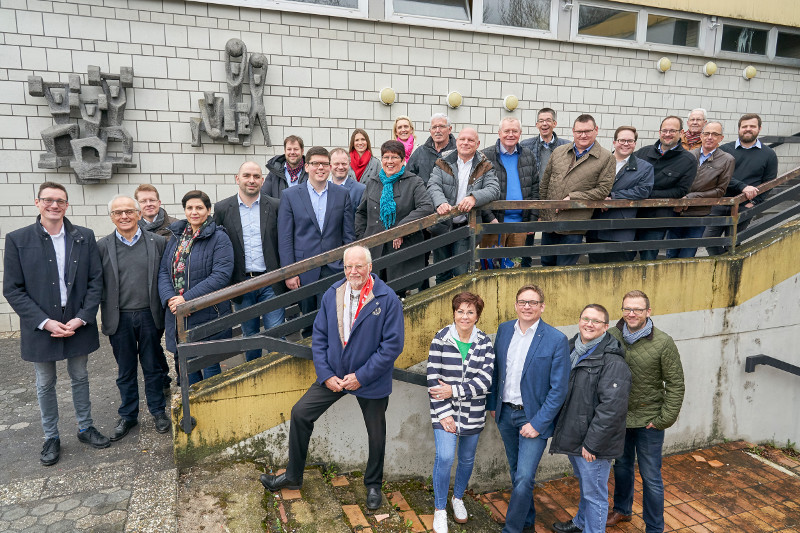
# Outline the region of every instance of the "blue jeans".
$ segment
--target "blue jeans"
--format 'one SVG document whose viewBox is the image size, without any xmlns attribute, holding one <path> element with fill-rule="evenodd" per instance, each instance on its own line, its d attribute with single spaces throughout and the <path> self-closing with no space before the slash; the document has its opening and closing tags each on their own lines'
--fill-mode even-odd
<svg viewBox="0 0 800 533">
<path fill-rule="evenodd" d="M 241 324 L 243 336 L 248 337 L 258 334 L 260 330 L 260 324 L 262 321 L 266 330 L 278 326 L 284 322 L 285 314 L 285 310 L 281 308 L 272 311 L 260 317 L 256 317 Z M 275 296 L 274 290 L 269 286 L 244 294 L 241 303 L 233 305 L 237 311 L 241 309 L 269 299 Z M 262 349 L 254 349 L 245 351 L 246 361 L 251 361 L 262 356 Z"/>
<path fill-rule="evenodd" d="M 542 232 L 541 245 L 574 244 L 579 244 L 583 242 L 583 234 L 568 234 L 564 235 L 552 232 Z M 577 264 L 580 254 L 570 254 L 566 255 L 555 255 L 541 256 L 541 266 L 564 266 Z"/>
<path fill-rule="evenodd" d="M 151 312 L 148 308 L 142 311 L 120 312 L 118 329 L 109 338 L 113 353 L 118 365 L 118 374 L 116 382 L 120 393 L 121 402 L 117 412 L 121 418 L 131 421 L 138 419 L 139 409 L 138 367 L 141 363 L 144 380 L 146 398 L 149 412 L 154 415 L 165 412 L 166 401 L 163 391 L 164 377 L 159 359 L 161 331 L 156 328 Z"/>
<path fill-rule="evenodd" d="M 634 459 L 637 458 L 643 487 L 643 517 L 647 533 L 662 533 L 664 529 L 664 489 L 661 472 L 664 431 L 653 428 L 649 429 L 642 427 L 626 429 L 625 445 L 623 455 L 615 460 L 614 466 L 615 484 L 613 510 L 625 515 L 631 516 L 634 491 Z"/>
<path fill-rule="evenodd" d="M 55 361 L 35 362 L 37 395 L 41 414 L 41 420 L 45 438 L 59 438 L 58 425 L 59 417 L 57 399 L 57 394 L 55 388 L 57 378 Z M 79 430 L 83 430 L 94 425 L 91 416 L 91 406 L 89 390 L 88 368 L 87 370 L 88 355 L 67 358 L 67 368 L 71 381 L 73 403 Z"/>
<path fill-rule="evenodd" d="M 611 459 L 596 459 L 590 463 L 581 456 L 568 456 L 573 468 L 574 474 L 578 479 L 580 487 L 580 500 L 577 514 L 573 519 L 573 523 L 585 533 L 604 533 L 606 529 L 606 522 L 608 514 L 608 482 L 611 465 Z"/>
<path fill-rule="evenodd" d="M 467 238 L 440 247 L 433 250 L 434 263 L 438 263 L 469 250 L 469 239 Z M 469 258 L 466 262 L 451 269 L 440 273 L 436 275 L 436 283 L 438 284 L 448 280 L 456 276 L 462 275 L 468 273 L 468 261 L 473 260 Z"/>
<path fill-rule="evenodd" d="M 698 226 L 696 227 L 687 227 L 669 228 L 667 235 L 667 239 L 679 239 L 702 238 L 705 228 L 704 226 Z M 667 258 L 690 258 L 695 257 L 698 248 L 679 248 L 677 249 L 668 249 L 666 253 Z"/>
<path fill-rule="evenodd" d="M 512 485 L 512 491 L 506 515 L 506 522 L 502 533 L 520 533 L 522 529 L 533 525 L 535 521 L 535 510 L 533 496 L 536 470 L 547 444 L 547 438 L 537 437 L 532 439 L 524 437 L 519 434 L 520 428 L 528 422 L 525 416 L 524 410 L 513 410 L 504 403 L 497 412 L 500 417 L 500 421 L 497 425 L 504 445 L 509 465 Z"/>
<path fill-rule="evenodd" d="M 458 445 L 458 464 L 456 470 L 453 492 L 455 498 L 462 499 L 473 469 L 475 455 L 480 433 L 469 435 L 458 435 L 447 432 L 442 429 L 434 429 L 435 446 L 436 450 L 433 472 L 434 504 L 437 510 L 445 509 L 449 489 L 450 475 L 456 452 L 456 445 Z"/>
</svg>

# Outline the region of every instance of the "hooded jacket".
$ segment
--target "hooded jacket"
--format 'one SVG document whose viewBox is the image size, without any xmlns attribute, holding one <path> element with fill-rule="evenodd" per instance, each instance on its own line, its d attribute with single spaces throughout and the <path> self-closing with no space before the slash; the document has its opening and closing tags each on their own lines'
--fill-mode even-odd
<svg viewBox="0 0 800 533">
<path fill-rule="evenodd" d="M 266 165 L 267 175 L 262 186 L 262 192 L 273 198 L 279 199 L 283 190 L 289 187 L 286 181 L 285 170 L 286 158 L 284 154 L 279 154 L 270 159 Z M 297 185 L 302 184 L 308 177 L 304 164 L 298 175 Z"/>
</svg>

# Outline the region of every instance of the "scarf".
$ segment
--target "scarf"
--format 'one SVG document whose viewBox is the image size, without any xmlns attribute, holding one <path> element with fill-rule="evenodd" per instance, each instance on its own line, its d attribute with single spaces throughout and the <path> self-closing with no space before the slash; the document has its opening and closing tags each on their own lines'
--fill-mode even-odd
<svg viewBox="0 0 800 533">
<path fill-rule="evenodd" d="M 292 168 L 286 163 L 285 165 L 290 178 L 291 183 L 295 183 L 298 180 L 300 173 L 304 166 L 302 162 L 296 168 Z"/>
<path fill-rule="evenodd" d="M 685 133 L 685 143 L 690 146 L 694 146 L 700 142 L 701 132 L 693 133 L 687 130 Z"/>
<path fill-rule="evenodd" d="M 652 321 L 649 317 L 644 327 L 639 330 L 634 332 L 630 332 L 626 323 L 623 326 L 623 337 L 626 343 L 630 345 L 643 338 L 648 336 L 652 333 L 653 325 Z"/>
<path fill-rule="evenodd" d="M 141 218 L 138 223 L 140 228 L 145 231 L 149 231 L 153 232 L 161 227 L 164 221 L 166 216 L 166 212 L 163 208 L 159 208 L 159 212 L 152 222 L 146 222 L 144 218 Z"/>
<path fill-rule="evenodd" d="M 387 230 L 395 224 L 396 220 L 396 204 L 393 193 L 393 184 L 404 174 L 405 168 L 405 164 L 397 173 L 390 176 L 386 175 L 385 171 L 382 168 L 379 173 L 379 178 L 383 186 L 380 201 L 380 208 L 379 212 L 381 221 Z"/>
<path fill-rule="evenodd" d="M 175 253 L 173 260 L 172 277 L 173 286 L 178 295 L 183 295 L 186 288 L 187 280 L 187 268 L 192 247 L 194 242 L 199 235 L 211 222 L 210 216 L 195 233 L 192 230 L 191 225 L 187 222 L 185 229 L 179 238 Z"/>
<path fill-rule="evenodd" d="M 373 280 L 371 274 L 360 289 L 357 307 L 354 314 L 352 313 L 350 300 L 352 296 L 353 290 L 348 280 L 346 285 L 344 298 L 343 323 L 344 345 L 346 346 L 349 341 L 352 327 L 369 295 L 372 291 L 373 285 Z"/>
<path fill-rule="evenodd" d="M 414 147 L 414 143 L 415 141 L 413 133 L 406 141 L 401 140 L 398 136 L 396 140 L 402 143 L 404 147 L 405 151 L 405 163 L 407 163 L 412 152 Z"/>
<path fill-rule="evenodd" d="M 570 355 L 571 367 L 574 368 L 578 362 L 580 358 L 601 342 L 606 337 L 607 333 L 605 333 L 597 338 L 592 340 L 587 343 L 583 343 L 579 334 L 576 338 L 574 348 Z"/>
<path fill-rule="evenodd" d="M 372 158 L 372 154 L 367 149 L 360 157 L 355 149 L 350 152 L 350 165 L 356 175 L 356 179 L 360 182 L 368 164 Z"/>
</svg>

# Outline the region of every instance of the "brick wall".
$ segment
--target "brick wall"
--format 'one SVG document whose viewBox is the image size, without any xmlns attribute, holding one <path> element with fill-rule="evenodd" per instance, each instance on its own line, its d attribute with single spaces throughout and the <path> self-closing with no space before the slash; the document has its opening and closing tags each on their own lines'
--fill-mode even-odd
<svg viewBox="0 0 800 533">
<path fill-rule="evenodd" d="M 514 93 L 522 101 L 515 115 L 522 120 L 525 137 L 534 133 L 535 110 L 546 105 L 560 111 L 557 134 L 569 138 L 570 121 L 585 111 L 599 119 L 601 143 L 608 148 L 614 127 L 629 123 L 640 129 L 640 145 L 654 141 L 661 117 L 673 113 L 685 116 L 691 108 L 706 107 L 712 118 L 723 121 L 729 139 L 735 138 L 736 120 L 744 112 L 759 112 L 766 123 L 762 134 L 783 135 L 800 132 L 800 71 L 795 68 L 756 63 L 759 75 L 747 83 L 741 75 L 745 62 L 718 60 L 719 73 L 708 79 L 699 72 L 706 58 L 669 54 L 674 68 L 663 75 L 653 67 L 663 53 L 430 28 L 180 1 L 120 0 L 3 0 L 0 9 L 0 123 L 3 129 L 0 150 L 0 249 L 8 232 L 31 223 L 37 212 L 33 204 L 37 185 L 47 179 L 66 184 L 70 198 L 69 219 L 102 235 L 112 230 L 105 204 L 116 193 L 131 193 L 140 182 L 156 184 L 169 214 L 180 215 L 179 199 L 188 189 L 201 188 L 215 201 L 235 193 L 232 177 L 245 158 L 263 163 L 281 150 L 282 139 L 289 134 L 301 135 L 307 145 L 346 146 L 352 127 L 365 127 L 377 147 L 390 136 L 394 116 L 405 113 L 414 119 L 420 144 L 427 138 L 426 121 L 433 112 L 448 112 L 457 130 L 465 124 L 477 127 L 484 146 L 494 143 L 504 96 Z M 133 136 L 136 169 L 123 169 L 106 184 L 79 186 L 69 169 L 41 170 L 36 167 L 43 148 L 39 132 L 53 123 L 45 99 L 28 95 L 27 76 L 40 75 L 45 81 L 66 80 L 70 73 L 85 74 L 89 64 L 116 74 L 122 65 L 134 67 L 134 88 L 129 90 L 124 125 Z M 189 120 L 200 115 L 197 101 L 205 90 L 226 93 L 223 48 L 231 37 L 242 38 L 250 52 L 263 52 L 270 60 L 265 101 L 274 147 L 265 147 L 259 130 L 249 148 L 213 143 L 205 137 L 202 147 L 192 147 Z M 780 146 L 781 171 L 800 165 L 800 146 Z M 0 331 L 18 330 L 18 319 L 0 297 Z M 378 91 L 388 85 L 398 93 L 398 102 L 388 108 L 378 101 Z M 444 100 L 451 89 L 464 94 L 464 105 L 449 111 Z"/>
</svg>

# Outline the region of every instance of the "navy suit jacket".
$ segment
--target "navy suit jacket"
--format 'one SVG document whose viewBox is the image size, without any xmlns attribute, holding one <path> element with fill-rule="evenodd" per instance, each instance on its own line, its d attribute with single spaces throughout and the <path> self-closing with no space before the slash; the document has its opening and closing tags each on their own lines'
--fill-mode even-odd
<svg viewBox="0 0 800 533">
<path fill-rule="evenodd" d="M 567 395 L 570 370 L 569 347 L 567 336 L 540 319 L 534 338 L 531 343 L 523 368 L 520 386 L 525 415 L 528 420 L 544 439 L 551 437 L 554 429 L 554 421 Z M 504 400 L 502 396 L 505 384 L 508 352 L 508 348 L 514 333 L 515 319 L 500 324 L 494 344 L 496 358 L 492 383 L 487 401 L 487 410 L 496 411 L 496 422 L 500 421 L 500 406 Z"/>
<path fill-rule="evenodd" d="M 301 260 L 309 258 L 350 243 L 355 240 L 354 227 L 354 211 L 351 205 L 349 193 L 347 189 L 329 182 L 328 187 L 325 217 L 321 231 L 314 211 L 307 186 L 305 182 L 297 186 L 286 189 L 281 196 L 278 214 L 278 246 L 281 267 L 285 267 Z M 300 274 L 301 285 L 306 285 L 320 279 L 320 267 Z M 342 271 L 343 267 L 341 259 L 327 265 L 335 271 Z"/>
</svg>

